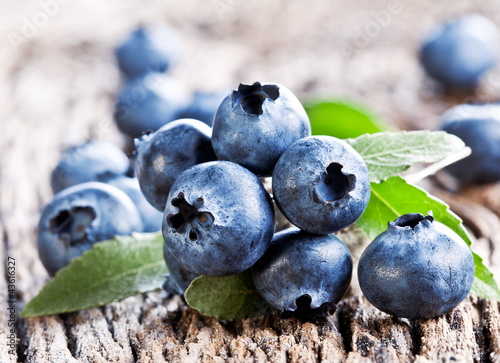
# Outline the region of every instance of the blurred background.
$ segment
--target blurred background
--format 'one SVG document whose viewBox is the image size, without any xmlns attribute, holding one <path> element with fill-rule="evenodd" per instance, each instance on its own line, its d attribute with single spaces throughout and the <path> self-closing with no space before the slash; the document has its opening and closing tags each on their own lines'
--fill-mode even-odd
<svg viewBox="0 0 500 363">
<path fill-rule="evenodd" d="M 94 1 L 62 0 L 41 0 L 16 3 L 5 0 L 1 17 L 2 49 L 0 60 L 2 110 L 10 119 L 21 118 L 37 119 L 46 125 L 61 124 L 73 129 L 82 120 L 99 123 L 98 132 L 106 134 L 114 132 L 110 117 L 114 98 L 121 81 L 113 55 L 113 48 L 140 24 L 168 23 L 180 32 L 182 57 L 170 73 L 189 88 L 211 91 L 226 91 L 237 86 L 239 82 L 270 81 L 284 84 L 303 99 L 316 96 L 352 99 L 368 106 L 384 118 L 403 128 L 432 128 L 438 115 L 452 104 L 463 100 L 441 98 L 432 81 L 426 78 L 418 63 L 418 48 L 425 35 L 441 21 L 472 11 L 485 15 L 499 23 L 500 6 L 491 1 L 446 1 L 435 4 L 397 0 L 317 2 L 313 4 L 304 1 L 278 2 L 230 0 L 168 2 L 109 1 L 104 4 Z M 499 71 L 491 72 L 477 91 L 464 97 L 467 101 L 494 98 L 500 86 Z M 73 131 L 59 130 L 64 133 L 68 143 L 73 143 Z M 12 130 L 12 122 L 1 122 L 10 126 L 7 130 Z"/>
</svg>

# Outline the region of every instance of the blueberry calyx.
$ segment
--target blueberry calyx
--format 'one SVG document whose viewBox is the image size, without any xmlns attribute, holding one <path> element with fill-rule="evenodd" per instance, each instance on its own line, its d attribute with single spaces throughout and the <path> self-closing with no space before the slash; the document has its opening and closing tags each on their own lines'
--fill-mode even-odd
<svg viewBox="0 0 500 363">
<path fill-rule="evenodd" d="M 285 310 L 280 313 L 280 317 L 284 319 L 294 317 L 305 320 L 309 320 L 314 318 L 323 317 L 328 314 L 331 315 L 335 312 L 337 308 L 337 304 L 330 302 L 326 302 L 322 304 L 318 307 L 311 307 L 312 297 L 308 294 L 304 294 L 295 300 L 296 309 L 292 311 L 293 310 Z"/>
<path fill-rule="evenodd" d="M 401 229 L 410 229 L 413 231 L 415 231 L 417 227 L 421 228 L 425 226 L 429 226 L 434 220 L 433 216 L 429 215 L 425 216 L 420 213 L 411 213 L 400 216 L 393 222 L 389 222 L 389 226 L 396 229 L 400 228 Z"/>
<path fill-rule="evenodd" d="M 93 208 L 88 206 L 83 207 L 77 206 L 79 207 L 74 207 L 69 210 L 61 210 L 54 218 L 50 220 L 50 229 L 52 233 L 69 245 L 76 245 L 79 243 L 87 240 L 87 228 L 96 217 L 96 213 Z"/>
<path fill-rule="evenodd" d="M 233 111 L 237 112 L 241 109 L 244 113 L 258 116 L 263 114 L 263 105 L 266 100 L 276 101 L 280 95 L 278 86 L 273 84 L 267 84 L 262 86 L 260 82 L 255 82 L 251 85 L 240 84 L 237 91 L 232 91 L 232 103 Z"/>
<path fill-rule="evenodd" d="M 198 236 L 201 234 L 203 229 L 211 227 L 214 221 L 213 213 L 198 210 L 203 206 L 204 202 L 202 197 L 197 198 L 193 204 L 189 203 L 185 198 L 184 193 L 180 192 L 177 197 L 171 200 L 171 204 L 179 209 L 179 212 L 175 214 L 169 214 L 167 217 L 167 223 L 174 231 L 174 232 L 183 234 L 188 232 L 189 240 L 194 241 L 198 240 Z"/>
<path fill-rule="evenodd" d="M 336 207 L 340 207 L 340 200 L 353 190 L 355 185 L 356 179 L 355 175 L 342 173 L 343 166 L 338 163 L 330 163 L 323 174 L 321 175 L 320 180 L 314 190 L 314 200 L 319 203 L 324 204 L 328 204 L 332 203 Z"/>
</svg>

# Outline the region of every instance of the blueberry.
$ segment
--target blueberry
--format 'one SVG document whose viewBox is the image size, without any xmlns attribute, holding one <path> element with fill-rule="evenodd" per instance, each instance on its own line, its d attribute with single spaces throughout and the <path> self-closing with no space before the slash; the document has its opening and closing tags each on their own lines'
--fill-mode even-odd
<svg viewBox="0 0 500 363">
<path fill-rule="evenodd" d="M 251 267 L 266 251 L 273 236 L 274 214 L 270 198 L 259 179 L 249 171 L 235 163 L 224 161 L 214 161 L 193 166 L 180 174 L 171 187 L 164 213 L 163 234 L 166 246 L 187 269 L 201 275 L 216 276 L 227 275 L 239 273 Z"/>
<path fill-rule="evenodd" d="M 324 315 L 328 312 L 332 313 L 349 286 L 351 280 L 352 266 L 351 254 L 345 244 L 332 234 L 318 235 L 308 233 L 295 228 L 290 228 L 279 232 L 274 235 L 271 246 L 261 259 L 252 268 L 254 281 L 257 289 L 268 303 L 282 312 L 282 317 L 287 317 L 293 315 L 305 316 Z"/>
<path fill-rule="evenodd" d="M 131 33 L 115 50 L 115 55 L 120 69 L 126 77 L 132 78 L 152 72 L 164 72 L 169 69 L 172 64 L 176 62 L 179 55 L 180 44 L 178 35 L 175 30 L 165 25 L 161 26 L 156 26 L 140 27 Z"/>
<path fill-rule="evenodd" d="M 466 145 L 471 148 L 471 155 L 450 165 L 446 169 L 459 180 L 465 184 L 473 184 L 492 183 L 500 181 L 500 104 L 486 104 L 482 105 L 463 105 L 455 106 L 443 115 L 443 120 L 442 129 L 447 132 L 455 135 L 462 139 Z"/>
<path fill-rule="evenodd" d="M 199 275 L 188 270 L 166 247 L 164 244 L 164 258 L 168 268 L 169 272 L 163 285 L 163 289 L 170 294 L 176 294 L 183 295 L 185 291 L 189 286 L 192 281 Z"/>
<path fill-rule="evenodd" d="M 468 14 L 445 23 L 425 40 L 421 48 L 420 55 L 421 62 L 426 72 L 432 77 L 440 81 L 447 87 L 453 89 L 472 89 L 477 86 L 482 75 L 495 66 L 498 58 L 500 43 L 499 31 L 495 24 L 485 17 L 475 14 Z"/>
<path fill-rule="evenodd" d="M 215 114 L 218 108 L 222 102 L 226 95 L 221 93 L 208 93 L 197 91 L 195 91 L 192 95 L 191 101 L 190 102 L 185 109 L 181 111 L 177 118 L 190 118 L 199 120 L 212 127 Z"/>
<path fill-rule="evenodd" d="M 361 156 L 349 145 L 345 141 L 329 136 L 311 136 L 297 141 L 284 152 L 278 161 L 273 172 L 272 185 L 274 198 L 279 208 L 288 220 L 299 228 L 311 233 L 322 234 L 334 233 L 352 224 L 359 218 L 366 208 L 370 197 L 370 185 L 367 167 Z"/>
<path fill-rule="evenodd" d="M 311 134 L 310 122 L 304 108 L 292 92 L 283 86 L 275 84 L 262 84 L 256 82 L 252 85 L 239 84 L 238 90 L 232 91 L 223 101 L 216 113 L 213 126 L 212 144 L 217 157 L 221 160 L 226 160 L 238 163 L 258 175 L 263 176 L 271 175 L 273 168 L 283 151 L 294 142 Z"/>
<path fill-rule="evenodd" d="M 54 274 L 59 269 L 70 263 L 71 259 L 78 256 L 92 247 L 94 243 L 110 239 L 117 235 L 129 235 L 134 231 L 142 231 L 142 223 L 138 211 L 128 196 L 120 190 L 112 186 L 98 182 L 88 182 L 69 187 L 56 194 L 51 202 L 45 206 L 42 212 L 38 228 L 38 250 L 42 263 L 50 274 Z"/>
<path fill-rule="evenodd" d="M 127 82 L 120 92 L 116 100 L 114 115 L 115 122 L 120 130 L 127 135 L 134 138 L 140 136 L 147 131 L 155 131 L 167 123 L 175 120 L 178 114 L 185 108 L 189 101 L 189 97 L 183 85 L 168 76 L 161 74 L 150 74 L 136 78 Z"/>
<path fill-rule="evenodd" d="M 121 176 L 115 177 L 102 176 L 100 180 L 121 190 L 126 193 L 133 202 L 137 209 L 141 217 L 143 226 L 142 232 L 153 232 L 160 231 L 163 218 L 163 213 L 154 208 L 147 200 L 141 191 L 138 179 L 134 177 Z"/>
<path fill-rule="evenodd" d="M 197 120 L 189 119 L 181 119 L 168 124 L 151 134 L 145 135 L 139 139 L 135 139 L 136 151 L 132 154 L 142 192 L 146 198 L 154 207 L 163 212 L 165 207 L 170 187 L 181 172 L 194 165 L 216 159 L 210 142 L 211 130 L 209 126 Z"/>
<path fill-rule="evenodd" d="M 366 249 L 361 256 L 358 267 L 358 275 L 360 286 L 365 296 L 375 307 L 394 316 L 412 319 L 430 319 L 449 312 L 463 300 L 470 291 L 474 278 L 474 261 L 471 251 L 465 242 L 453 231 L 430 216 L 419 214 L 406 214 L 389 223 L 388 229 L 377 237 Z"/>
<path fill-rule="evenodd" d="M 120 176 L 130 173 L 130 163 L 124 152 L 112 144 L 101 141 L 90 141 L 83 144 L 71 147 L 65 150 L 61 156 L 59 161 L 52 173 L 51 178 L 51 184 L 52 188 L 55 193 L 73 185 L 91 181 L 98 181 L 102 175 Z"/>
</svg>

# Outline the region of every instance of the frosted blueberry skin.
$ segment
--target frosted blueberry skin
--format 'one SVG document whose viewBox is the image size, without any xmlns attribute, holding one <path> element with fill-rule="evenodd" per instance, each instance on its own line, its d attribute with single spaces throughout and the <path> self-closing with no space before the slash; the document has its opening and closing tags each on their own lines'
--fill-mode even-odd
<svg viewBox="0 0 500 363">
<path fill-rule="evenodd" d="M 252 268 L 253 278 L 257 289 L 265 300 L 272 306 L 281 311 L 283 317 L 296 316 L 321 316 L 334 312 L 336 305 L 348 288 L 351 280 L 352 268 L 352 261 L 350 253 L 345 244 L 332 234 L 322 235 L 311 234 L 295 228 L 290 228 L 279 232 L 274 235 L 271 246 L 265 254 Z"/>
<path fill-rule="evenodd" d="M 56 166 L 51 175 L 51 186 L 54 194 L 68 187 L 85 182 L 98 181 L 104 175 L 116 177 L 117 176 L 127 175 L 130 171 L 130 163 L 124 152 L 114 145 L 103 141 L 92 140 L 80 145 L 74 146 L 67 149 L 63 152 Z"/>
<path fill-rule="evenodd" d="M 278 159 L 285 149 L 296 141 L 311 134 L 311 129 L 309 119 L 302 105 L 292 92 L 283 86 L 276 84 L 262 84 L 256 82 L 252 85 L 239 84 L 238 90 L 232 91 L 222 102 L 215 115 L 213 126 L 212 144 L 218 159 L 231 161 L 240 164 L 259 176 L 270 176 Z"/>
<path fill-rule="evenodd" d="M 120 91 L 116 100 L 114 112 L 114 119 L 118 128 L 125 134 L 133 138 L 139 137 L 146 132 L 151 131 L 155 131 L 164 125 L 176 119 L 178 114 L 185 108 L 189 101 L 189 96 L 183 85 L 166 75 L 155 73 L 150 73 L 143 76 L 132 79 L 127 82 Z"/>
<path fill-rule="evenodd" d="M 170 252 L 164 244 L 164 257 L 169 273 L 166 277 L 166 280 L 163 285 L 163 289 L 169 294 L 175 294 L 184 295 L 185 291 L 189 286 L 192 281 L 199 275 L 190 271 L 173 255 Z"/>
<path fill-rule="evenodd" d="M 209 126 L 200 121 L 191 119 L 181 119 L 167 124 L 155 132 L 143 136 L 135 141 L 136 150 L 132 155 L 133 160 L 142 192 L 151 205 L 160 211 L 164 211 L 169 191 L 173 183 L 180 173 L 192 166 L 217 159 L 211 145 L 211 130 Z"/>
<path fill-rule="evenodd" d="M 274 213 L 270 197 L 258 178 L 248 170 L 237 164 L 225 161 L 214 161 L 196 165 L 182 172 L 171 187 L 165 209 L 162 229 L 166 247 L 188 269 L 200 275 L 217 276 L 237 274 L 251 267 L 266 251 L 271 241 L 274 230 Z"/>
<path fill-rule="evenodd" d="M 455 135 L 464 141 L 465 144 L 471 148 L 471 155 L 448 166 L 446 170 L 464 184 L 479 184 L 494 183 L 500 181 L 500 104 L 485 104 L 481 105 L 461 105 L 453 107 L 443 115 L 443 119 L 442 130 Z"/>
<path fill-rule="evenodd" d="M 477 14 L 469 14 L 443 24 L 426 39 L 421 48 L 420 59 L 425 71 L 432 77 L 441 82 L 450 89 L 472 89 L 476 87 L 484 73 L 494 67 L 497 62 L 500 48 L 500 38 L 499 31 L 495 24 L 488 19 Z"/>
<path fill-rule="evenodd" d="M 133 232 L 142 230 L 142 223 L 139 213 L 131 200 L 125 193 L 113 186 L 98 182 L 88 182 L 69 187 L 56 194 L 53 199 L 42 211 L 38 228 L 38 249 L 40 258 L 47 271 L 51 274 L 70 263 L 71 259 L 78 256 L 92 247 L 94 243 L 110 239 L 118 235 L 129 235 Z"/>
<path fill-rule="evenodd" d="M 352 224 L 362 215 L 368 204 L 371 192 L 368 171 L 365 163 L 361 156 L 349 145 L 345 141 L 329 136 L 311 136 L 297 141 L 284 152 L 276 164 L 273 174 L 272 183 L 273 195 L 277 205 L 281 211 L 289 221 L 304 231 L 317 234 L 327 234 L 336 232 L 347 227 Z"/>
<path fill-rule="evenodd" d="M 378 309 L 394 316 L 411 319 L 428 319 L 440 316 L 452 310 L 467 296 L 473 283 L 475 267 L 472 252 L 464 241 L 453 231 L 429 216 L 425 217 L 421 214 L 406 214 L 389 223 L 388 230 L 379 235 L 366 249 L 360 259 L 358 267 L 358 279 L 364 295 Z"/>
<path fill-rule="evenodd" d="M 176 62 L 179 56 L 180 50 L 180 44 L 178 34 L 171 28 L 167 26 L 143 26 L 130 33 L 126 39 L 115 49 L 115 54 L 118 65 L 120 69 L 127 78 L 134 78 L 152 72 L 164 72 L 168 70 L 172 64 Z"/>
<path fill-rule="evenodd" d="M 141 191 L 138 179 L 135 177 L 128 177 L 124 176 L 114 177 L 103 176 L 100 181 L 116 187 L 126 193 L 133 202 L 140 214 L 143 225 L 143 230 L 137 232 L 156 232 L 161 230 L 161 228 L 163 217 L 163 213 L 154 208 L 147 200 Z"/>
</svg>

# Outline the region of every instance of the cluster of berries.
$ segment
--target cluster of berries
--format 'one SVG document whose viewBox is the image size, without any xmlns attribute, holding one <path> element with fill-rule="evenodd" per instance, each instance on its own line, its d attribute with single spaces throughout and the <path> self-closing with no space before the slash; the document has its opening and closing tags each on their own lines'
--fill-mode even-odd
<svg viewBox="0 0 500 363">
<path fill-rule="evenodd" d="M 44 208 L 39 225 L 39 249 L 41 260 L 51 275 L 97 242 L 133 232 L 148 232 L 161 230 L 165 241 L 164 256 L 170 272 L 164 287 L 168 292 L 182 294 L 196 276 L 226 276 L 252 269 L 255 285 L 266 301 L 286 316 L 295 314 L 320 315 L 333 311 L 350 284 L 353 264 L 348 247 L 334 235 L 357 221 L 368 205 L 371 190 L 367 167 L 361 156 L 345 141 L 329 136 L 312 136 L 309 119 L 299 100 L 283 85 L 268 83 L 240 84 L 238 88 L 203 109 L 203 117 L 192 116 L 186 103 L 174 101 L 180 92 L 165 92 L 177 88 L 162 82 L 171 63 L 173 48 L 158 40 L 158 30 L 140 28 L 117 49 L 118 65 L 128 80 L 117 99 L 115 119 L 121 131 L 136 139 L 130 162 L 120 150 L 101 142 L 92 142 L 66 150 L 53 173 L 52 186 L 56 194 L 52 202 Z M 413 319 L 434 317 L 447 312 L 463 300 L 471 288 L 474 275 L 474 262 L 469 248 L 459 236 L 429 216 L 409 214 L 400 217 L 366 249 L 359 263 L 359 282 L 365 296 L 378 308 L 394 315 Z M 295 226 L 275 233 L 275 213 L 280 213 Z M 267 191 L 260 178 L 272 177 L 272 187 Z"/>
</svg>

